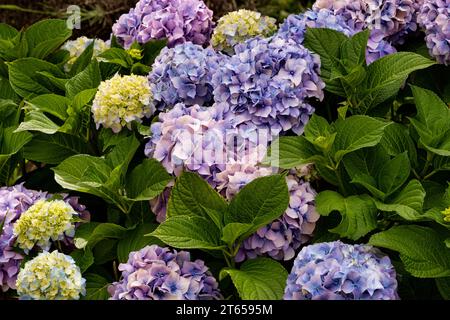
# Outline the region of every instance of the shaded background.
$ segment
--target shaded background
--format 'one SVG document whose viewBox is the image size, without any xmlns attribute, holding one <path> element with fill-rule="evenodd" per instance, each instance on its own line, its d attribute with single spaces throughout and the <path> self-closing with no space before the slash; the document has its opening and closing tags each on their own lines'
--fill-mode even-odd
<svg viewBox="0 0 450 320">
<path fill-rule="evenodd" d="M 66 10 L 69 5 L 79 5 L 82 11 L 82 26 L 80 30 L 75 30 L 74 37 L 82 35 L 89 37 L 95 37 L 104 39 L 108 39 L 111 32 L 111 27 L 121 14 L 128 12 L 130 8 L 134 6 L 138 0 L 69 0 L 65 1 L 59 0 L 0 0 L 0 22 L 7 23 L 19 29 L 30 25 L 44 18 L 66 18 Z M 311 1 L 307 0 L 204 0 L 210 9 L 214 11 L 215 20 L 226 13 L 241 8 L 256 10 L 276 18 L 281 22 L 289 13 L 298 13 L 308 6 Z"/>
</svg>

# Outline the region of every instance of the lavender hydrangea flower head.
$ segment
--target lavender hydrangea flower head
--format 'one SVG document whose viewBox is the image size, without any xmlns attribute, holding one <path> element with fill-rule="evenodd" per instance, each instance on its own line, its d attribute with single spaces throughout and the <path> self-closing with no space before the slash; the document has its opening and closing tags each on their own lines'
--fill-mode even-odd
<svg viewBox="0 0 450 320">
<path fill-rule="evenodd" d="M 122 271 L 122 279 L 109 286 L 108 291 L 112 300 L 205 300 L 221 299 L 221 295 L 218 289 L 218 284 L 202 260 L 191 261 L 190 253 L 185 251 L 172 251 L 167 248 L 162 248 L 156 245 L 152 245 L 135 252 L 131 252 L 127 263 L 119 264 L 119 270 Z"/>
<path fill-rule="evenodd" d="M 21 261 L 24 257 L 15 251 L 13 247 L 15 241 L 15 237 L 13 231 L 13 226 L 22 213 L 28 209 L 36 201 L 47 197 L 46 193 L 26 189 L 22 184 L 11 187 L 4 187 L 0 188 L 0 274 L 0 287 L 2 291 L 6 291 L 10 288 L 15 289 L 16 285 L 15 284 Z"/>
<path fill-rule="evenodd" d="M 450 64 L 450 0 L 425 0 L 418 15 L 418 23 L 424 28 L 426 36 L 425 40 L 431 56 L 435 57 L 438 62 L 446 65 Z"/>
<path fill-rule="evenodd" d="M 313 244 L 303 248 L 295 259 L 293 269 L 288 277 L 284 300 L 398 300 L 396 273 L 389 258 L 381 253 L 378 249 L 368 245 L 348 245 L 336 240 L 335 242 Z"/>
<path fill-rule="evenodd" d="M 214 117 L 213 108 L 202 107 L 197 105 L 191 107 L 187 107 L 182 104 L 177 104 L 170 111 L 159 114 L 159 121 L 155 122 L 151 125 L 152 136 L 146 145 L 145 150 L 146 157 L 154 158 L 162 163 L 168 172 L 177 176 L 185 169 L 199 174 L 208 180 L 212 177 L 220 165 L 225 164 L 225 159 L 220 159 L 226 155 L 224 151 L 224 141 L 226 132 L 232 125 L 228 122 Z"/>
<path fill-rule="evenodd" d="M 162 110 L 173 107 L 176 103 L 183 103 L 188 106 L 196 104 L 206 106 L 212 104 L 213 97 L 211 81 L 212 75 L 219 67 L 222 55 L 209 48 L 205 48 L 187 41 L 186 43 L 178 45 L 173 48 L 164 48 L 156 59 L 149 75 L 150 88 L 158 110 Z"/>
<path fill-rule="evenodd" d="M 113 27 L 113 33 L 123 45 L 127 48 L 135 41 L 142 43 L 146 43 L 151 40 L 167 38 L 169 47 L 188 41 L 201 45 L 205 45 L 209 42 L 212 31 L 213 23 L 212 19 L 213 13 L 207 7 L 202 0 L 140 0 L 136 5 L 128 14 L 122 15 Z"/>
<path fill-rule="evenodd" d="M 292 175 L 288 175 L 286 179 L 290 196 L 289 205 L 286 211 L 281 217 L 270 224 L 260 229 L 254 234 L 244 241 L 236 257 L 236 261 L 242 261 L 246 258 L 251 259 L 261 256 L 266 255 L 278 260 L 291 260 L 295 255 L 296 250 L 303 244 L 309 241 L 315 228 L 316 222 L 319 218 L 319 214 L 316 211 L 314 202 L 316 193 L 309 184 L 302 181 Z"/>
<path fill-rule="evenodd" d="M 363 30 L 366 25 L 366 6 L 363 0 L 318 0 L 312 5 L 312 10 L 317 12 L 323 9 L 331 10 L 334 15 L 342 17 L 347 25 L 354 30 Z"/>
<path fill-rule="evenodd" d="M 214 94 L 215 102 L 226 107 L 233 116 L 236 125 L 249 122 L 257 126 L 269 126 L 274 136 L 291 129 L 300 134 L 314 109 L 306 100 L 310 98 L 323 99 L 324 82 L 319 78 L 320 66 L 320 58 L 292 40 L 287 38 L 275 37 L 264 39 L 257 37 L 235 46 L 235 53 L 213 77 Z"/>
<path fill-rule="evenodd" d="M 276 19 L 261 15 L 261 13 L 249 10 L 242 9 L 227 14 L 220 18 L 211 38 L 211 43 L 214 48 L 220 51 L 224 51 L 230 54 L 233 54 L 233 48 L 236 44 L 244 42 L 244 41 L 257 36 L 266 37 L 273 35 L 277 29 L 276 23 Z"/>
</svg>

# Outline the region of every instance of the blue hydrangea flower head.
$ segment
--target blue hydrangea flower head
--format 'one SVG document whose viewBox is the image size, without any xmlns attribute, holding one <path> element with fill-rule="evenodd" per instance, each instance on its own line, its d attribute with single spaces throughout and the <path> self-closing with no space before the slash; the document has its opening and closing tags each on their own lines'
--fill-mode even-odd
<svg viewBox="0 0 450 320">
<path fill-rule="evenodd" d="M 219 291 L 217 282 L 202 260 L 198 260 L 192 261 L 189 252 L 171 250 L 167 248 L 163 248 L 156 245 L 152 245 L 135 252 L 130 253 L 128 261 L 119 265 L 119 269 L 122 273 L 122 279 L 112 284 L 108 289 L 112 300 L 205 300 L 222 299 L 221 295 Z"/>
<path fill-rule="evenodd" d="M 319 243 L 307 246 L 302 249 L 296 258 L 291 272 L 288 277 L 284 300 L 398 300 L 396 273 L 389 258 L 374 247 L 367 245 L 353 245 L 345 244 L 340 241 L 325 243 Z"/>
</svg>

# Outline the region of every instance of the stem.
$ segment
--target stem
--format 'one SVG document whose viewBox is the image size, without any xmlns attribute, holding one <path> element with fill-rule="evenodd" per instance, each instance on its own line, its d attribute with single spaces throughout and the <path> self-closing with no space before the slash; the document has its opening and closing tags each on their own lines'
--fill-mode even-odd
<svg viewBox="0 0 450 320">
<path fill-rule="evenodd" d="M 35 10 L 35 9 L 24 8 L 16 5 L 0 5 L 0 9 L 17 11 L 22 12 L 32 13 L 46 15 L 58 16 L 58 13 L 50 11 Z"/>
<path fill-rule="evenodd" d="M 114 276 L 116 281 L 119 281 L 120 278 L 117 271 L 117 263 L 114 259 L 113 264 L 113 270 Z"/>
<path fill-rule="evenodd" d="M 427 157 L 426 162 L 422 171 L 420 175 L 421 176 L 423 177 L 427 175 L 426 174 L 430 166 L 434 156 L 435 155 L 427 151 Z"/>
<path fill-rule="evenodd" d="M 345 196 L 347 195 L 345 190 L 342 178 L 337 169 L 334 170 L 337 179 L 338 181 L 338 186 L 342 195 Z"/>
<path fill-rule="evenodd" d="M 440 171 L 438 170 L 433 170 L 433 171 L 424 177 L 423 180 L 426 180 L 430 178 L 435 174 Z"/>
</svg>

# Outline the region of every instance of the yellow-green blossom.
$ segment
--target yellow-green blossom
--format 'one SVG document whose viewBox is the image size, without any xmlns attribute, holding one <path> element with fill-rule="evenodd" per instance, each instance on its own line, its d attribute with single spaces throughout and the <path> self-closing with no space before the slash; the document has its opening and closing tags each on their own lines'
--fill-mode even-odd
<svg viewBox="0 0 450 320">
<path fill-rule="evenodd" d="M 61 48 L 69 52 L 70 58 L 66 63 L 64 67 L 66 71 L 69 71 L 77 59 L 85 50 L 92 42 L 94 40 L 83 36 L 71 41 L 67 41 Z M 100 39 L 95 39 L 93 57 L 96 57 L 105 51 L 110 47 L 106 42 Z"/>
<path fill-rule="evenodd" d="M 51 253 L 47 252 L 43 252 L 33 259 L 27 262 L 19 272 L 16 284 L 17 290 L 21 300 L 78 300 L 80 296 L 85 294 L 85 279 L 83 279 L 79 268 L 71 257 L 63 254 L 55 250 Z"/>
<path fill-rule="evenodd" d="M 99 87 L 93 103 L 92 110 L 94 120 L 99 128 L 100 125 L 107 128 L 111 128 L 116 133 L 120 131 L 125 126 L 130 127 L 131 121 L 136 121 L 141 122 L 142 118 L 151 116 L 154 111 L 151 92 L 147 77 L 134 75 L 124 76 L 117 74 L 109 80 L 102 82 Z"/>
<path fill-rule="evenodd" d="M 132 58 L 138 60 L 142 59 L 142 51 L 138 49 L 128 49 L 127 52 Z"/>
<path fill-rule="evenodd" d="M 443 212 L 442 210 L 442 214 L 444 215 L 444 221 L 449 222 L 450 222 L 450 207 L 446 208 Z"/>
<path fill-rule="evenodd" d="M 212 46 L 218 50 L 225 51 L 232 54 L 234 45 L 243 42 L 248 39 L 258 36 L 267 37 L 271 36 L 277 30 L 276 19 L 262 15 L 258 12 L 242 9 L 237 11 L 231 12 L 219 19 L 217 26 L 214 31 L 211 41 Z"/>
<path fill-rule="evenodd" d="M 31 205 L 28 210 L 24 212 L 14 225 L 14 235 L 17 237 L 16 244 L 26 252 L 30 250 L 36 245 L 44 250 L 48 250 L 51 244 L 50 240 L 54 241 L 63 239 L 65 235 L 68 236 L 73 236 L 74 232 L 73 216 L 77 214 L 72 207 L 63 201 L 59 200 L 50 201 L 40 200 Z"/>
</svg>

